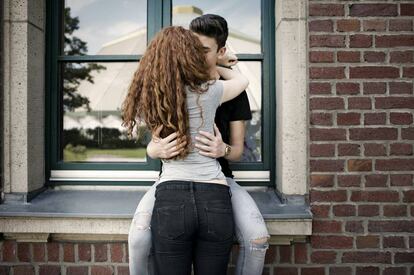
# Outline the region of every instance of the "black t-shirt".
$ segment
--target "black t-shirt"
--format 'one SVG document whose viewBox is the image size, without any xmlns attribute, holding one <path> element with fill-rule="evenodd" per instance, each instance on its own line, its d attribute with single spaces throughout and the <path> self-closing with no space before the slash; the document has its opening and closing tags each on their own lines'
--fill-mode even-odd
<svg viewBox="0 0 414 275">
<path fill-rule="evenodd" d="M 222 104 L 217 109 L 215 118 L 215 122 L 222 136 L 223 141 L 228 144 L 230 143 L 230 121 L 249 120 L 252 118 L 250 107 L 246 91 L 243 91 L 240 95 L 233 99 L 229 101 Z M 221 158 L 217 158 L 222 168 L 222 171 L 226 177 L 234 178 L 231 169 L 230 169 L 228 160 L 223 157 Z"/>
</svg>

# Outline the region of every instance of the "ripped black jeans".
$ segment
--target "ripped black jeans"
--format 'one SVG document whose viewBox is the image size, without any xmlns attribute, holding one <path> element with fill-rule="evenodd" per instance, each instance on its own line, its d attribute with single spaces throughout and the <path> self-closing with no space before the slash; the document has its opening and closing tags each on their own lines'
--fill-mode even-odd
<svg viewBox="0 0 414 275">
<path fill-rule="evenodd" d="M 159 184 L 156 189 L 156 198 L 151 222 L 152 240 L 152 246 L 155 262 L 155 275 L 190 275 L 192 263 L 195 275 L 225 275 L 227 271 L 227 266 L 233 242 L 234 224 L 230 190 L 228 186 L 220 184 L 185 181 L 167 181 Z"/>
</svg>

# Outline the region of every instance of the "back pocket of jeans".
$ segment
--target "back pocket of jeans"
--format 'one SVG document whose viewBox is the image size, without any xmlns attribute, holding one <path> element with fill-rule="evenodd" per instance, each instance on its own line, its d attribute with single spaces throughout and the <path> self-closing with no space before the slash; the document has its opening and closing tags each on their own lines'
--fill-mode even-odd
<svg viewBox="0 0 414 275">
<path fill-rule="evenodd" d="M 207 231 L 208 235 L 214 240 L 227 240 L 233 238 L 234 228 L 233 213 L 231 208 L 220 208 L 206 207 L 205 209 L 207 220 L 207 227 L 208 225 Z"/>
<path fill-rule="evenodd" d="M 184 205 L 179 205 L 177 206 L 167 206 L 161 207 L 156 209 L 158 222 L 158 234 L 162 237 L 169 239 L 175 239 L 179 237 L 185 233 L 184 209 Z"/>
</svg>

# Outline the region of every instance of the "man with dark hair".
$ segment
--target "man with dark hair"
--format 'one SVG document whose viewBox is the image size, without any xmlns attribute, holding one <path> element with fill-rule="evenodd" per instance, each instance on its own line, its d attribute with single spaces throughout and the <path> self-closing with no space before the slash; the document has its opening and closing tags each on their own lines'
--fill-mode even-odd
<svg viewBox="0 0 414 275">
<path fill-rule="evenodd" d="M 240 245 L 240 249 L 236 266 L 236 274 L 251 275 L 257 275 L 262 273 L 269 235 L 263 218 L 256 204 L 247 191 L 234 181 L 232 172 L 229 166 L 229 161 L 239 161 L 244 151 L 245 121 L 252 119 L 247 94 L 244 90 L 241 95 L 223 104 L 217 109 L 215 119 L 214 135 L 207 132 L 200 131 L 195 146 L 201 155 L 218 159 L 232 194 L 232 205 L 236 230 L 236 236 Z M 216 64 L 235 65 L 237 60 L 228 60 L 225 46 L 228 35 L 228 29 L 226 20 L 220 16 L 212 14 L 208 14 L 195 18 L 190 24 L 190 29 L 197 35 L 204 47 L 206 58 L 212 78 L 220 79 L 216 68 Z M 149 227 L 154 200 L 154 196 L 156 183 L 142 198 L 136 211 L 130 229 L 129 238 L 130 274 L 149 274 L 147 269 L 150 241 L 151 237 Z M 165 138 L 161 138 L 156 134 L 147 147 L 147 154 L 152 158 L 168 159 L 178 155 L 184 146 L 176 140 L 178 134 L 174 133 Z"/>
</svg>

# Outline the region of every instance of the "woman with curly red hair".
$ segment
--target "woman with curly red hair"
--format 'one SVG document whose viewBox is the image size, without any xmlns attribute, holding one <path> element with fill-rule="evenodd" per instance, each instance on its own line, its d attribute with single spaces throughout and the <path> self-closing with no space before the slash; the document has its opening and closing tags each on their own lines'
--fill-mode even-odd
<svg viewBox="0 0 414 275">
<path fill-rule="evenodd" d="M 186 141 L 184 150 L 173 159 L 163 160 L 162 170 L 156 190 L 156 198 L 151 223 L 151 228 L 156 274 L 181 275 L 191 274 L 191 265 L 194 264 L 194 274 L 226 274 L 228 260 L 233 241 L 234 225 L 230 194 L 226 179 L 217 160 L 200 154 L 194 147 L 195 136 L 199 130 L 213 133 L 215 111 L 220 104 L 236 97 L 247 87 L 248 81 L 243 75 L 229 69 L 218 68 L 218 73 L 226 80 L 215 80 L 206 61 L 202 44 L 192 32 L 181 27 L 168 27 L 159 32 L 149 45 L 134 76 L 127 96 L 123 105 L 123 121 L 131 135 L 137 122 L 145 122 L 152 134 L 162 127 L 161 137 L 165 137 L 174 132 L 178 133 L 178 139 Z"/>
</svg>

